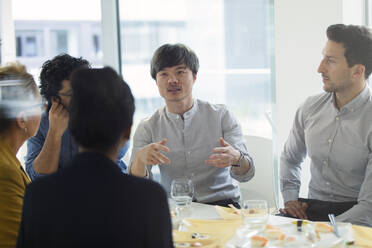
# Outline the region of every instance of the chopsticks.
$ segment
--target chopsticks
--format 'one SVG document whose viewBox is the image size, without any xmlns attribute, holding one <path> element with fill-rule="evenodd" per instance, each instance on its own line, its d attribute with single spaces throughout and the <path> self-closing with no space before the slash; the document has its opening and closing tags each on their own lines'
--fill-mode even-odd
<svg viewBox="0 0 372 248">
<path fill-rule="evenodd" d="M 340 237 L 340 235 L 338 230 L 337 223 L 336 223 L 334 214 L 328 214 L 328 217 L 330 221 L 332 228 L 333 226 L 334 233 L 339 239 Z"/>
</svg>

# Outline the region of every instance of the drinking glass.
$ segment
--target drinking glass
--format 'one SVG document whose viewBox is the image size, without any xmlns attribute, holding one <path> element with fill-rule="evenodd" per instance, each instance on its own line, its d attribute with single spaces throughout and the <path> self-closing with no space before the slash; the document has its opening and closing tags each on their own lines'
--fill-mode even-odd
<svg viewBox="0 0 372 248">
<path fill-rule="evenodd" d="M 171 184 L 171 190 L 170 188 L 171 198 L 176 202 L 177 206 L 187 206 L 191 204 L 194 194 L 194 188 L 193 184 L 191 180 L 186 178 L 177 178 L 179 179 L 174 179 Z"/>
<path fill-rule="evenodd" d="M 242 209 L 241 213 L 244 221 L 244 228 L 250 231 L 259 232 L 263 231 L 267 223 L 269 216 L 268 208 L 268 204 L 267 201 L 263 200 L 246 200 L 242 202 Z"/>
</svg>

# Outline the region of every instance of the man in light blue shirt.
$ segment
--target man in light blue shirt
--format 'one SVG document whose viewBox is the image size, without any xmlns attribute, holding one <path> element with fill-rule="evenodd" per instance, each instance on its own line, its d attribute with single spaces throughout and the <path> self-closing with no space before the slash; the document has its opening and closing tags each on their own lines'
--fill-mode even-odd
<svg viewBox="0 0 372 248">
<path fill-rule="evenodd" d="M 309 97 L 297 111 L 292 129 L 281 156 L 280 170 L 281 178 L 281 189 L 286 207 L 280 211 L 284 214 L 299 218 L 314 220 L 328 220 L 327 214 L 335 214 L 338 221 L 350 222 L 355 224 L 372 226 L 372 104 L 371 93 L 366 81 L 372 70 L 372 33 L 367 27 L 337 24 L 328 27 L 327 32 L 328 40 L 323 51 L 324 56 L 317 71 L 322 75 L 324 93 L 315 96 Z M 308 199 L 299 198 L 301 164 L 307 153 L 311 160 L 311 177 Z"/>
<path fill-rule="evenodd" d="M 159 165 L 162 184 L 169 193 L 172 179 L 184 177 L 192 179 L 195 187 L 194 201 L 225 206 L 232 204 L 239 206 L 238 202 L 240 195 L 239 187 L 233 179 L 240 181 L 248 181 L 253 177 L 254 173 L 253 161 L 249 156 L 246 149 L 240 125 L 230 111 L 222 104 L 213 104 L 193 98 L 192 91 L 196 79 L 199 66 L 198 58 L 192 50 L 181 44 L 165 44 L 156 50 L 151 62 L 151 76 L 156 82 L 160 95 L 164 98 L 166 106 L 158 110 L 150 117 L 142 121 L 135 132 L 131 160 L 128 170 L 130 174 L 142 177 L 152 177 L 151 169 L 153 165 Z"/>
<path fill-rule="evenodd" d="M 42 115 L 39 128 L 35 136 L 30 138 L 27 142 L 27 154 L 25 160 L 26 170 L 32 180 L 41 175 L 45 175 L 53 173 L 60 169 L 64 168 L 78 151 L 78 147 L 71 136 L 69 130 L 67 129 L 69 117 L 68 109 L 72 94 L 70 83 L 70 75 L 75 70 L 84 67 L 90 67 L 89 62 L 85 59 L 73 57 L 67 54 L 61 54 L 45 62 L 42 67 L 40 75 L 40 83 L 41 95 L 47 100 L 48 104 L 47 110 Z M 119 153 L 118 164 L 122 171 L 126 171 L 126 164 L 121 160 L 128 148 L 128 143 Z"/>
</svg>

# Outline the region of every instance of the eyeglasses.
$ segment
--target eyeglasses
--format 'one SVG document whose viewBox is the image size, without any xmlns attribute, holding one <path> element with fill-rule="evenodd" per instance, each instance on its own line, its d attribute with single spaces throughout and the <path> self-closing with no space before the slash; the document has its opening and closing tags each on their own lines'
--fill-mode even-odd
<svg viewBox="0 0 372 248">
<path fill-rule="evenodd" d="M 68 92 L 66 93 L 58 93 L 58 95 L 66 97 L 71 97 L 72 96 L 72 92 Z"/>
</svg>

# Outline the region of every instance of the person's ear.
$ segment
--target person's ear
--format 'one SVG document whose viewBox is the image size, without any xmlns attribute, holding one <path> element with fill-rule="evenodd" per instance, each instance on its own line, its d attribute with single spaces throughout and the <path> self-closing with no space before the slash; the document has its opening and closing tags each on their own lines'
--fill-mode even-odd
<svg viewBox="0 0 372 248">
<path fill-rule="evenodd" d="M 352 76 L 353 78 L 358 79 L 362 78 L 364 79 L 365 70 L 365 66 L 360 64 L 356 64 L 355 66 L 354 64 L 354 68 Z"/>
<path fill-rule="evenodd" d="M 17 116 L 16 118 L 16 122 L 17 126 L 21 129 L 25 129 L 27 120 L 27 117 L 24 112 L 20 112 Z"/>
<path fill-rule="evenodd" d="M 127 140 L 131 139 L 130 138 L 131 131 L 131 127 L 128 127 L 128 128 L 124 130 L 123 137 L 124 138 Z"/>
</svg>

